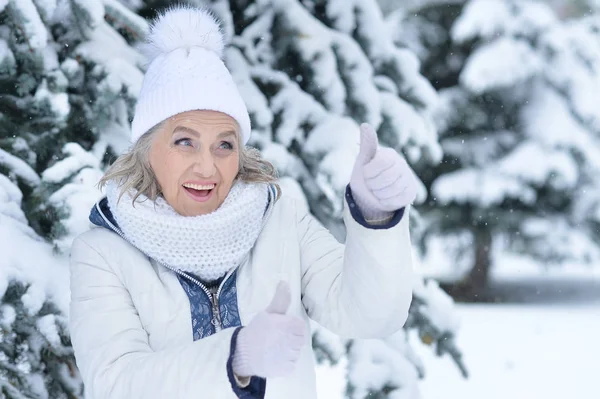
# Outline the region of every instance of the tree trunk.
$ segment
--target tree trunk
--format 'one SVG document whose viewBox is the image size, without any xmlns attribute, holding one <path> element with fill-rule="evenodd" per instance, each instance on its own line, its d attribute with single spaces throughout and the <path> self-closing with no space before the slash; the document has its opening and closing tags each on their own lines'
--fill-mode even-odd
<svg viewBox="0 0 600 399">
<path fill-rule="evenodd" d="M 474 231 L 474 248 L 475 254 L 474 265 L 466 280 L 466 284 L 474 295 L 480 295 L 486 292 L 491 264 L 490 254 L 490 250 L 492 243 L 492 234 L 489 228 L 485 226 L 478 226 Z"/>
<path fill-rule="evenodd" d="M 473 247 L 474 253 L 474 263 L 472 269 L 462 281 L 442 287 L 456 300 L 467 302 L 484 302 L 490 300 L 486 294 L 491 266 L 491 260 L 492 230 L 487 226 L 476 226 L 473 231 L 474 241 Z"/>
</svg>

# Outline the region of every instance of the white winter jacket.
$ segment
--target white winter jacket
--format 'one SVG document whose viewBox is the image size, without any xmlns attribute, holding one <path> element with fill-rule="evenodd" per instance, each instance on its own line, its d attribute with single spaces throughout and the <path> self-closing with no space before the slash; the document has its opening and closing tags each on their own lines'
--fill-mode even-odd
<svg viewBox="0 0 600 399">
<path fill-rule="evenodd" d="M 77 363 L 83 377 L 88 399 L 115 399 L 152 398 L 171 399 L 236 398 L 226 371 L 234 328 L 225 329 L 209 337 L 193 341 L 189 300 L 174 272 L 154 262 L 111 230 L 96 227 L 78 237 L 73 244 L 71 258 L 71 297 L 70 327 Z M 291 287 L 293 300 L 288 313 L 302 317 L 309 327 L 309 317 L 344 338 L 372 338 L 388 336 L 401 329 L 406 319 L 412 296 L 412 270 L 407 208 L 399 224 L 386 229 L 372 229 L 359 224 L 350 213 L 349 205 L 345 201 L 344 220 L 347 230 L 346 245 L 342 245 L 294 199 L 284 197 L 276 202 L 248 260 L 238 268 L 237 295 L 241 323 L 245 325 L 269 304 L 279 280 L 286 280 Z M 303 399 L 316 397 L 315 366 L 310 334 L 307 334 L 306 344 L 295 372 L 287 377 L 267 379 L 265 399 Z"/>
</svg>

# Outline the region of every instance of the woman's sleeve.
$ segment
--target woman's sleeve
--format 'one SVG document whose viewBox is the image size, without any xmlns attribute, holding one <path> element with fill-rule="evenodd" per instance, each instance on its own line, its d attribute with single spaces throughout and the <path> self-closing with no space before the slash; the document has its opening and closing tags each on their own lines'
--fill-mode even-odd
<svg viewBox="0 0 600 399">
<path fill-rule="evenodd" d="M 362 217 L 348 188 L 344 208 L 344 220 L 346 228 L 346 238 L 345 245 L 339 243 L 307 210 L 299 212 L 297 221 L 298 225 L 302 271 L 302 300 L 309 317 L 338 335 L 349 338 L 373 338 L 389 336 L 402 328 L 406 320 L 412 297 L 412 261 L 408 219 L 408 208 L 398 211 L 386 226 L 369 226 Z"/>
<path fill-rule="evenodd" d="M 73 243 L 71 255 L 71 293 L 70 332 L 78 366 L 83 377 L 87 398 L 92 399 L 147 398 L 199 398 L 234 397 L 263 398 L 265 380 L 241 390 L 235 383 L 231 368 L 230 356 L 235 350 L 237 329 L 227 329 L 204 339 L 189 343 L 183 343 L 177 348 L 154 352 L 149 345 L 148 336 L 142 325 L 129 293 L 102 255 L 80 238 Z"/>
</svg>

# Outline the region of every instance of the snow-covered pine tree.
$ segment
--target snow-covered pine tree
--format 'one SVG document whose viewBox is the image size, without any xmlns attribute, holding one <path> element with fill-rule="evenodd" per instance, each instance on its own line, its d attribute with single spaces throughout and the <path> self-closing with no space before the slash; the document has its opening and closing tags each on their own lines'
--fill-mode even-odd
<svg viewBox="0 0 600 399">
<path fill-rule="evenodd" d="M 438 90 L 442 99 L 438 121 L 440 140 L 445 154 L 443 162 L 423 176 L 432 196 L 423 208 L 425 232 L 422 236 L 421 247 L 426 253 L 426 262 L 440 264 L 459 272 L 463 279 L 453 287 L 455 294 L 475 300 L 484 293 L 491 266 L 518 257 L 546 265 L 573 262 L 591 263 L 599 260 L 596 217 L 589 217 L 597 205 L 598 141 L 600 130 L 597 115 L 592 110 L 598 99 L 600 71 L 598 17 L 560 22 L 547 5 L 532 1 L 492 0 L 472 0 L 463 5 L 434 5 L 390 17 L 388 23 L 396 29 L 395 42 L 413 49 L 422 61 L 424 74 Z"/>
<path fill-rule="evenodd" d="M 0 149 L 0 162 L 3 171 L 0 175 L 0 240 L 3 244 L 0 266 L 0 397 L 11 399 L 34 398 L 80 398 L 83 392 L 70 343 L 64 310 L 67 306 L 68 294 L 65 290 L 68 279 L 66 267 L 54 259 L 51 245 L 46 242 L 28 226 L 28 221 L 22 210 L 23 195 L 16 182 L 8 177 L 34 185 L 39 182 L 39 178 L 26 163 Z M 55 286 L 57 282 L 61 283 L 60 287 Z"/>
<path fill-rule="evenodd" d="M 10 0 L 0 2 L 0 146 L 0 240 L 4 243 L 0 263 L 0 295 L 2 299 L 0 331 L 0 378 L 3 398 L 76 398 L 83 394 L 69 341 L 65 318 L 68 308 L 68 278 L 66 254 L 73 236 L 87 228 L 87 214 L 100 193 L 94 188 L 103 166 L 113 154 L 121 152 L 127 144 L 131 112 L 142 78 L 142 57 L 126 42 L 145 36 L 147 22 L 114 0 L 70 1 Z"/>
</svg>

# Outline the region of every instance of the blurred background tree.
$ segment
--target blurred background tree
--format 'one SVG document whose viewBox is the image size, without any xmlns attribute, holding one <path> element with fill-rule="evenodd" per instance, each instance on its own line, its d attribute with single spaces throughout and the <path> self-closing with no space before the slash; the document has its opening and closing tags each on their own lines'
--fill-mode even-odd
<svg viewBox="0 0 600 399">
<path fill-rule="evenodd" d="M 396 29 L 395 42 L 412 49 L 422 61 L 422 71 L 439 93 L 442 100 L 436 120 L 445 160 L 420 174 L 427 186 L 431 196 L 422 209 L 424 231 L 419 242 L 427 262 L 454 272 L 444 278 L 451 280 L 451 295 L 464 300 L 491 300 L 495 298 L 484 298 L 491 268 L 507 255 L 532 257 L 539 265 L 568 264 L 593 264 L 599 261 L 597 225 L 598 199 L 597 174 L 600 168 L 598 148 L 600 133 L 600 119 L 589 101 L 599 96 L 589 88 L 600 87 L 600 38 L 597 18 L 587 17 L 562 23 L 548 5 L 536 1 L 473 0 L 458 4 L 432 4 L 406 12 L 399 11 L 387 21 Z"/>
</svg>

